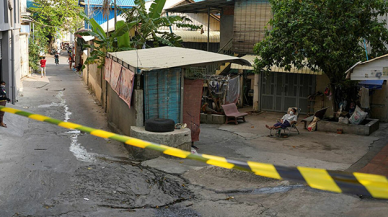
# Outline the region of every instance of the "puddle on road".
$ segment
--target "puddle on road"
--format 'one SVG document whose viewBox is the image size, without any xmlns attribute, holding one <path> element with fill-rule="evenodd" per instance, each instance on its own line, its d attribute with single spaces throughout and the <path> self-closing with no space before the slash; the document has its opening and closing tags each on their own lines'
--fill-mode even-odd
<svg viewBox="0 0 388 217">
<path fill-rule="evenodd" d="M 67 132 L 64 134 L 68 135 L 71 141 L 70 147 L 69 149 L 77 159 L 78 160 L 85 162 L 94 162 L 96 161 L 95 154 L 88 153 L 86 149 L 78 142 L 78 136 L 82 133 L 78 130 L 72 130 Z M 51 104 L 47 104 L 38 106 L 40 108 L 59 107 L 63 107 L 64 109 L 64 116 L 65 114 L 64 122 L 68 122 L 72 113 L 69 111 L 69 107 L 67 106 L 66 101 L 63 97 L 64 95 L 64 91 L 60 91 L 56 96 L 56 98 L 60 100 L 60 103 L 52 102 Z"/>
<path fill-rule="evenodd" d="M 68 106 L 66 105 L 66 101 L 67 100 L 63 99 L 64 93 L 64 91 L 60 91 L 55 97 L 60 100 L 60 103 L 53 102 L 50 104 L 39 105 L 38 107 L 41 108 L 58 107 L 64 107 L 65 114 L 65 118 L 64 121 L 66 122 L 70 119 L 70 115 L 72 114 L 69 110 Z"/>
<path fill-rule="evenodd" d="M 70 150 L 77 159 L 78 160 L 86 162 L 94 162 L 96 161 L 95 154 L 88 153 L 86 149 L 79 143 L 78 142 L 78 136 L 82 133 L 78 130 L 72 130 L 74 131 L 70 131 L 66 132 L 66 134 L 70 134 L 71 143 L 70 148 Z"/>
</svg>

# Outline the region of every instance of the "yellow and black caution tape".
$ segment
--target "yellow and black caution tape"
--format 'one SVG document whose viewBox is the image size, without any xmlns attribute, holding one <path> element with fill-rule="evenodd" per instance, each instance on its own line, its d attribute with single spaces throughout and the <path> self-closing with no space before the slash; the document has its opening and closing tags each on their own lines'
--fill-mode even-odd
<svg viewBox="0 0 388 217">
<path fill-rule="evenodd" d="M 379 175 L 368 174 L 353 172 L 355 173 L 348 173 L 315 168 L 301 167 L 287 167 L 264 163 L 249 161 L 245 162 L 227 159 L 223 157 L 215 156 L 204 154 L 199 155 L 178 149 L 145 141 L 138 139 L 109 132 L 84 126 L 70 122 L 66 122 L 41 115 L 35 114 L 12 108 L 0 106 L 0 111 L 11 113 L 27 117 L 35 120 L 53 124 L 70 129 L 76 129 L 98 137 L 116 140 L 132 146 L 159 151 L 165 154 L 181 158 L 186 158 L 203 162 L 212 165 L 229 169 L 236 169 L 255 173 L 257 175 L 277 179 L 281 179 L 292 180 L 305 183 L 312 188 L 328 191 L 340 193 L 356 194 L 361 195 L 384 199 L 388 199 L 388 181 L 387 177 Z"/>
</svg>

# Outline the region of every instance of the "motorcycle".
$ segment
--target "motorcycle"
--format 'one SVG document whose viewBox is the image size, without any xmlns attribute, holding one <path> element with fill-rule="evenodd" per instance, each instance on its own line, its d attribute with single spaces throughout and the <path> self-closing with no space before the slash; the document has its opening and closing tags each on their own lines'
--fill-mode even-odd
<svg viewBox="0 0 388 217">
<path fill-rule="evenodd" d="M 59 63 L 59 58 L 55 58 L 55 64 L 58 65 Z"/>
<path fill-rule="evenodd" d="M 52 48 L 50 52 L 51 55 L 53 55 L 57 52 L 55 48 Z"/>
</svg>

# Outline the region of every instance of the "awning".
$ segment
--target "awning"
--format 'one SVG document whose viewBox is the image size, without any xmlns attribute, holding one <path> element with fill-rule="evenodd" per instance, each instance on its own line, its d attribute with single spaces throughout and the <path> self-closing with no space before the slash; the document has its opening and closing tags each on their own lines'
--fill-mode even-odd
<svg viewBox="0 0 388 217">
<path fill-rule="evenodd" d="M 144 49 L 116 52 L 109 53 L 108 57 L 114 59 L 116 58 L 128 64 L 133 67 L 136 67 L 141 70 L 148 71 L 159 69 L 179 67 L 187 67 L 209 65 L 219 63 L 231 62 L 238 63 L 244 65 L 250 65 L 249 62 L 241 58 L 226 55 L 210 52 L 200 50 L 177 47 L 167 47 L 163 47 Z"/>
<path fill-rule="evenodd" d="M 235 0 L 204 0 L 206 1 L 194 2 L 196 3 L 187 4 L 171 8 L 165 9 L 165 11 L 169 12 L 190 13 L 207 13 L 210 8 L 210 13 L 217 13 L 221 11 L 223 7 L 230 6 L 234 6 L 235 2 Z"/>
<path fill-rule="evenodd" d="M 366 81 L 362 81 L 357 85 L 361 86 L 371 89 L 381 89 L 383 84 L 384 80 L 364 80 Z"/>
<path fill-rule="evenodd" d="M 274 66 L 272 66 L 271 69 L 272 72 L 292 73 L 300 74 L 304 74 L 321 75 L 324 73 L 321 71 L 316 72 L 312 70 L 307 67 L 305 67 L 301 69 L 297 69 L 296 67 L 292 66 L 290 71 L 286 70 L 285 69 L 285 68 Z M 244 55 L 246 56 L 242 56 L 241 58 L 246 60 L 251 63 L 251 66 L 243 65 L 241 65 L 234 63 L 231 64 L 231 69 L 254 70 L 253 64 L 254 66 L 254 60 L 259 57 L 258 56 L 250 55 Z"/>
</svg>

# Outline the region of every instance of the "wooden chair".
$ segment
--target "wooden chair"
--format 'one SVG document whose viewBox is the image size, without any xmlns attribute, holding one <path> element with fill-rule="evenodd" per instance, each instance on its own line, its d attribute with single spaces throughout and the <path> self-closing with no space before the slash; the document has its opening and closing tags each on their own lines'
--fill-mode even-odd
<svg viewBox="0 0 388 217">
<path fill-rule="evenodd" d="M 237 126 L 239 118 L 245 122 L 245 115 L 246 117 L 247 113 L 240 113 L 237 109 L 237 108 L 236 104 L 232 103 L 230 104 L 222 105 L 222 107 L 224 111 L 226 118 L 226 120 L 225 124 L 229 123 L 230 122 L 234 122 Z M 233 120 L 230 120 L 231 119 Z"/>
</svg>

